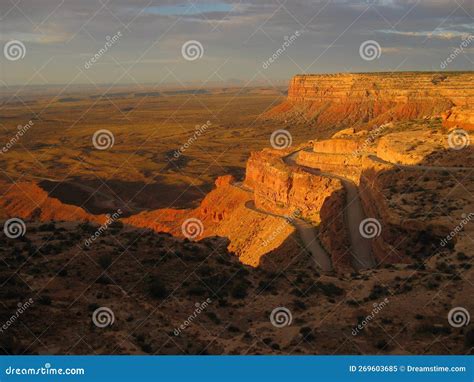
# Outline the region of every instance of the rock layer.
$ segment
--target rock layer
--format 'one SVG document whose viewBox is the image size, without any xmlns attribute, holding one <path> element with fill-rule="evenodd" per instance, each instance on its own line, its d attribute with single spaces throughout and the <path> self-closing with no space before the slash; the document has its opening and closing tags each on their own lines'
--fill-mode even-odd
<svg viewBox="0 0 474 382">
<path fill-rule="evenodd" d="M 321 127 L 339 127 L 357 124 L 365 124 L 369 122 L 376 124 L 394 120 L 406 120 L 429 116 L 438 115 L 456 106 L 472 109 L 474 105 L 474 76 L 472 72 L 455 72 L 440 74 L 426 72 L 422 73 L 405 72 L 401 73 L 369 73 L 317 75 L 297 75 L 291 80 L 287 100 L 268 112 L 267 117 L 313 123 Z"/>
</svg>

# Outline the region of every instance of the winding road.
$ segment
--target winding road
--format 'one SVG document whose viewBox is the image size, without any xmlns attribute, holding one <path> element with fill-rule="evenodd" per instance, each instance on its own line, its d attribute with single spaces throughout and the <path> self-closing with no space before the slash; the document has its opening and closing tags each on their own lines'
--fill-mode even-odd
<svg viewBox="0 0 474 382">
<path fill-rule="evenodd" d="M 304 171 L 314 175 L 322 176 L 339 179 L 343 185 L 346 191 L 346 206 L 344 210 L 344 220 L 349 232 L 349 236 L 351 247 L 353 269 L 360 270 L 375 267 L 376 264 L 372 253 L 370 240 L 364 237 L 360 234 L 359 227 L 361 223 L 366 217 L 360 199 L 357 185 L 351 180 L 341 176 L 330 173 L 323 172 L 318 169 L 297 164 L 296 158 L 300 150 L 297 150 L 282 159 L 287 165 L 298 168 Z"/>
<path fill-rule="evenodd" d="M 324 272 L 329 272 L 333 271 L 330 257 L 320 244 L 314 226 L 303 220 L 295 217 L 290 219 L 286 216 L 276 214 L 266 211 L 258 209 L 255 205 L 254 201 L 249 201 L 245 203 L 245 207 L 259 213 L 285 219 L 290 224 L 294 226 L 298 233 L 306 249 L 312 256 L 318 268 Z"/>
</svg>

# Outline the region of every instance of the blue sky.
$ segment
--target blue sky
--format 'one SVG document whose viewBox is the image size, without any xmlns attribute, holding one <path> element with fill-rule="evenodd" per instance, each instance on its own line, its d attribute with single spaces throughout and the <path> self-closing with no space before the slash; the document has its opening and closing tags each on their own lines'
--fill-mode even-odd
<svg viewBox="0 0 474 382">
<path fill-rule="evenodd" d="M 357 72 L 409 70 L 441 70 L 441 63 L 474 34 L 474 2 L 470 0 L 263 0 L 230 1 L 83 0 L 6 0 L 0 2 L 0 48 L 18 39 L 25 47 L 24 57 L 13 62 L 0 55 L 0 86 L 35 84 L 115 84 L 136 83 L 198 85 L 237 83 L 279 84 L 297 73 Z M 474 42 L 470 41 L 443 70 L 472 70 L 474 61 Z M 359 49 L 367 41 L 375 41 L 380 53 L 373 59 L 363 59 Z M 196 60 L 186 60 L 182 50 L 188 41 L 193 41 L 199 51 Z M 105 44 L 115 36 L 114 43 L 104 51 Z M 98 53 L 100 58 L 91 61 Z"/>
</svg>

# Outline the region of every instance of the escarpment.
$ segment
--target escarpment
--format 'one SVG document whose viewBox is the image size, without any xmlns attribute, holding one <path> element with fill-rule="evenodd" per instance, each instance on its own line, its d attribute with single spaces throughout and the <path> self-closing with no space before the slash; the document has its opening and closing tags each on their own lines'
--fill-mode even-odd
<svg viewBox="0 0 474 382">
<path fill-rule="evenodd" d="M 474 75 L 470 72 L 429 73 L 425 72 L 402 72 L 400 73 L 357 73 L 318 75 L 296 75 L 290 82 L 287 100 L 266 113 L 266 117 L 278 120 L 291 121 L 314 125 L 321 129 L 332 127 L 341 127 L 354 125 L 379 124 L 390 121 L 407 120 L 437 115 L 454 107 L 459 107 L 472 109 L 474 104 Z"/>
<path fill-rule="evenodd" d="M 331 138 L 313 140 L 280 150 L 267 148 L 251 154 L 247 162 L 244 180 L 228 175 L 217 177 L 214 187 L 195 209 L 160 209 L 143 211 L 121 219 L 127 225 L 149 229 L 194 241 L 213 236 L 226 237 L 228 250 L 236 255 L 242 263 L 279 270 L 300 256 L 313 256 L 317 266 L 325 265 L 325 272 L 346 272 L 397 263 L 418 263 L 435 253 L 443 253 L 453 248 L 465 249 L 469 245 L 463 232 L 449 240 L 449 245 L 439 246 L 443 239 L 449 236 L 454 224 L 474 208 L 470 195 L 474 194 L 474 154 L 469 145 L 469 134 L 473 125 L 473 73 L 447 73 L 442 75 L 431 73 L 379 73 L 297 76 L 291 82 L 287 101 L 266 114 L 277 119 L 302 118 L 322 128 L 329 126 L 338 130 Z M 5 188 L 0 205 L 0 216 L 44 221 L 49 220 L 87 221 L 102 223 L 106 215 L 94 215 L 81 208 L 60 202 L 31 181 Z M 375 232 L 364 232 L 362 224 L 370 220 Z M 452 137 L 453 129 L 465 129 L 464 135 Z"/>
</svg>

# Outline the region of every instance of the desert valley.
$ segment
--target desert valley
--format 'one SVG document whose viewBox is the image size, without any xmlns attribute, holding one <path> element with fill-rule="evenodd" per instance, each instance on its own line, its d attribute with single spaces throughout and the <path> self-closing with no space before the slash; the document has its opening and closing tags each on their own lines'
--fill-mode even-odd
<svg viewBox="0 0 474 382">
<path fill-rule="evenodd" d="M 23 94 L 1 93 L 1 142 L 6 145 L 0 153 L 0 217 L 3 228 L 0 250 L 1 322 L 10 322 L 13 313 L 16 317 L 0 339 L 0 351 L 6 354 L 473 354 L 474 326 L 455 325 L 461 314 L 474 311 L 474 248 L 474 151 L 470 143 L 474 129 L 474 72 L 396 72 L 295 75 L 286 87 L 133 88 L 78 88 L 65 94 L 40 89 Z"/>
</svg>

